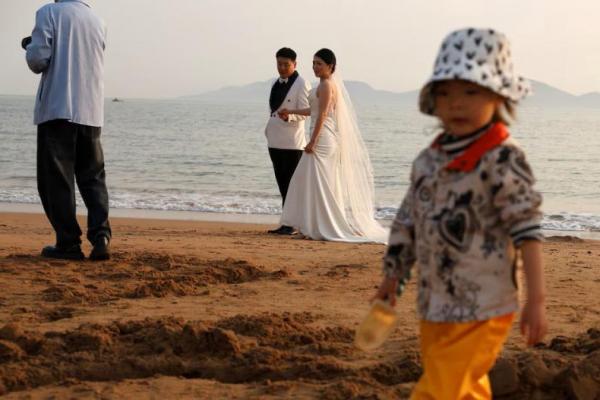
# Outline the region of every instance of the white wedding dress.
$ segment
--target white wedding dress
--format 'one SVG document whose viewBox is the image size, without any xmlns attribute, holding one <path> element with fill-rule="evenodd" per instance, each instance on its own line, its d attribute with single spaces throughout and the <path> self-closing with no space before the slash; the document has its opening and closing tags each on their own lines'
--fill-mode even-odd
<svg viewBox="0 0 600 400">
<path fill-rule="evenodd" d="M 320 131 L 313 153 L 304 152 L 291 180 L 281 218 L 281 224 L 294 227 L 311 239 L 350 242 L 366 242 L 387 243 L 389 230 L 384 228 L 374 219 L 373 200 L 373 181 L 370 161 L 355 120 L 354 112 L 342 82 L 335 79 L 337 98 L 336 103 L 329 112 Z M 311 133 L 319 114 L 319 101 L 314 88 L 309 95 L 309 101 L 311 112 Z"/>
</svg>

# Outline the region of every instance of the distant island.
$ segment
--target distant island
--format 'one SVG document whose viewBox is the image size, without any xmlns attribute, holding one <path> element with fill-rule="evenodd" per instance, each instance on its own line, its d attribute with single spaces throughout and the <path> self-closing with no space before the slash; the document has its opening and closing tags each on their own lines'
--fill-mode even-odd
<svg viewBox="0 0 600 400">
<path fill-rule="evenodd" d="M 563 108 L 567 107 L 578 108 L 600 108 L 600 92 L 593 92 L 577 96 L 539 81 L 531 80 L 534 94 L 524 101 L 523 105 L 529 107 L 540 107 Z M 265 103 L 268 96 L 272 80 L 267 80 L 251 83 L 246 85 L 226 87 L 192 96 L 188 96 L 184 98 L 208 101 L 243 102 L 258 103 Z M 365 82 L 357 81 L 346 81 L 346 86 L 353 100 L 358 104 L 366 104 L 389 103 L 401 105 L 417 105 L 418 90 L 403 92 L 395 92 L 375 89 Z"/>
</svg>

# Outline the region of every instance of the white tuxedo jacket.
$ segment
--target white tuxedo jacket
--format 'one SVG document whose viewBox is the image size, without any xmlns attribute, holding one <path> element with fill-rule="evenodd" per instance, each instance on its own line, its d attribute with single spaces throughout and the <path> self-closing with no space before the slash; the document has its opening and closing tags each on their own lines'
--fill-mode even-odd
<svg viewBox="0 0 600 400">
<path fill-rule="evenodd" d="M 290 109 L 302 109 L 309 108 L 308 96 L 311 88 L 310 83 L 305 81 L 301 76 L 298 76 L 291 87 L 279 109 L 272 113 L 266 125 L 265 132 L 269 148 L 303 150 L 306 145 L 305 120 L 308 116 L 294 115 L 289 115 L 288 121 L 284 121 L 277 115 L 277 111 L 283 108 Z"/>
</svg>

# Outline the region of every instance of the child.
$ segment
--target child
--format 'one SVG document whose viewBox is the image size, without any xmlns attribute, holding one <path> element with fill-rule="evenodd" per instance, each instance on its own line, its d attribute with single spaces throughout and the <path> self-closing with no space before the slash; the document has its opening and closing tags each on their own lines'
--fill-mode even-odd
<svg viewBox="0 0 600 400">
<path fill-rule="evenodd" d="M 421 355 L 424 371 L 412 394 L 412 399 L 492 399 L 488 374 L 509 332 L 518 305 L 515 248 L 520 249 L 527 283 L 527 301 L 521 314 L 521 330 L 530 346 L 542 340 L 547 328 L 541 258 L 541 195 L 533 189 L 534 178 L 523 152 L 511 138 L 506 128 L 508 116 L 512 116 L 514 105 L 529 93 L 529 83 L 514 73 L 508 41 L 504 35 L 491 29 L 465 29 L 451 33 L 442 44 L 432 76 L 421 92 L 420 108 L 423 113 L 436 116 L 440 120 L 443 130 L 430 147 L 422 151 L 413 163 L 409 189 L 393 223 L 384 262 L 384 278 L 375 297 L 384 300 L 388 297 L 394 306 L 396 288 L 407 281 L 413 263 L 418 263 L 418 306 L 420 315 Z"/>
</svg>

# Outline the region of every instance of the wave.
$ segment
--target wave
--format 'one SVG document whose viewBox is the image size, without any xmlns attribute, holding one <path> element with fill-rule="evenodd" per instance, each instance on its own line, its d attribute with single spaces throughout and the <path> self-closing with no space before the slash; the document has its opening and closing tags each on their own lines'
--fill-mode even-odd
<svg viewBox="0 0 600 400">
<path fill-rule="evenodd" d="M 544 217 L 542 227 L 547 230 L 566 231 L 573 231 L 600 232 L 600 216 L 588 213 L 580 213 L 560 212 L 562 213 L 546 214 Z"/>
<path fill-rule="evenodd" d="M 171 211 L 180 211 L 214 213 L 241 214 L 278 215 L 282 212 L 279 196 L 267 196 L 253 192 L 233 194 L 228 193 L 210 194 L 182 193 L 172 194 L 150 193 L 111 193 L 110 207 L 118 209 L 133 209 Z M 558 212 L 560 213 L 547 213 L 542 220 L 542 229 L 552 231 L 589 232 L 600 232 L 600 216 L 588 213 Z M 12 191 L 0 190 L 0 202 L 7 203 L 15 203 L 36 204 L 40 202 L 39 197 L 34 193 L 21 193 Z M 392 220 L 397 212 L 397 207 L 383 206 L 376 209 L 376 218 L 380 220 Z M 83 203 L 78 196 L 77 200 L 78 206 L 82 207 Z"/>
</svg>

